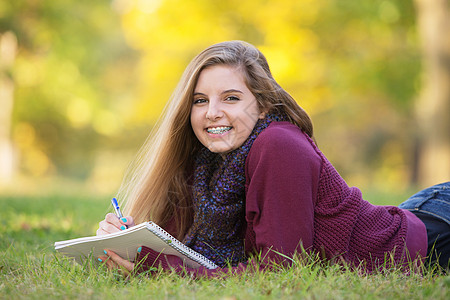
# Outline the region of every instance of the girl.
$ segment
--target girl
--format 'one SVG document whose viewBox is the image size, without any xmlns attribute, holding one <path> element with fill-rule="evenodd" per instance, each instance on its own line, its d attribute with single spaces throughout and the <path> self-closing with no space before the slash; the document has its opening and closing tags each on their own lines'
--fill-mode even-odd
<svg viewBox="0 0 450 300">
<path fill-rule="evenodd" d="M 274 262 L 282 263 L 303 250 L 318 253 L 324 258 L 344 260 L 352 265 L 363 265 L 369 271 L 379 268 L 388 254 L 392 255 L 394 264 L 400 265 L 408 260 L 429 255 L 431 251 L 427 244 L 436 244 L 443 265 L 447 266 L 449 251 L 449 193 L 432 193 L 439 201 L 429 199 L 430 190 L 422 192 L 426 200 L 410 200 L 405 203 L 403 209 L 396 207 L 375 206 L 362 199 L 360 189 L 349 187 L 313 142 L 313 128 L 310 118 L 288 93 L 281 88 L 273 78 L 264 55 L 253 46 L 240 40 L 213 45 L 194 58 L 185 71 L 168 105 L 157 129 L 141 152 L 140 159 L 124 184 L 125 217 L 119 220 L 114 214 L 107 214 L 97 230 L 98 235 L 114 232 L 148 220 L 154 221 L 191 248 L 215 262 L 220 268 L 213 270 L 185 268 L 179 258 L 160 254 L 146 247 L 138 248 L 139 255 L 134 262 L 125 260 L 107 249 L 101 259 L 111 268 L 122 267 L 129 272 L 145 270 L 153 266 L 211 276 L 232 270 L 242 270 L 248 267 L 250 254 L 261 254 L 259 264 L 262 269 Z M 407 210 L 420 209 L 423 202 L 434 203 L 432 212 L 424 211 L 417 216 Z M 431 190 L 445 190 L 450 188 L 450 182 Z M 441 215 L 443 205 L 448 209 Z M 136 268 L 135 262 L 139 262 L 140 268 Z"/>
</svg>

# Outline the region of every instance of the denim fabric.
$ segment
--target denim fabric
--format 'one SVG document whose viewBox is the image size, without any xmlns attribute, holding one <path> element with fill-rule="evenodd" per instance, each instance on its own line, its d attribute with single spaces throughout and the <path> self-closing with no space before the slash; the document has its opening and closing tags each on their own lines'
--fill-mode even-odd
<svg viewBox="0 0 450 300">
<path fill-rule="evenodd" d="M 414 213 L 426 226 L 428 240 L 427 259 L 429 263 L 437 263 L 445 269 L 449 269 L 450 259 L 450 182 L 439 184 L 421 191 L 411 197 L 400 205 L 399 208 L 406 209 Z"/>
<path fill-rule="evenodd" d="M 401 204 L 400 203 L 399 208 L 406 209 L 412 212 L 418 212 L 431 215 L 445 222 L 450 225 L 450 181 L 445 183 L 439 184 L 423 190 L 417 193 Z"/>
<path fill-rule="evenodd" d="M 420 219 L 422 220 L 426 227 L 428 240 L 427 251 L 427 262 L 434 264 L 436 261 L 442 268 L 447 269 L 449 268 L 450 258 L 450 225 L 430 215 L 417 212 L 413 213 Z"/>
</svg>

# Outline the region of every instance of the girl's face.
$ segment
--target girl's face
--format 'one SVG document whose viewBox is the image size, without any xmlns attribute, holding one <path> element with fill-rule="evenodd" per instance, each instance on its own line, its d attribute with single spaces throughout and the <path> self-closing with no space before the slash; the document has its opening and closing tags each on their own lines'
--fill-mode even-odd
<svg viewBox="0 0 450 300">
<path fill-rule="evenodd" d="M 252 131 L 258 119 L 264 117 L 264 113 L 261 112 L 254 96 L 247 87 L 244 81 L 243 76 L 237 68 L 224 65 L 217 65 L 205 69 L 201 72 L 196 86 L 194 90 L 193 101 L 190 118 L 192 127 L 195 134 L 199 141 L 212 152 L 224 154 L 236 149 L 244 143 Z"/>
</svg>

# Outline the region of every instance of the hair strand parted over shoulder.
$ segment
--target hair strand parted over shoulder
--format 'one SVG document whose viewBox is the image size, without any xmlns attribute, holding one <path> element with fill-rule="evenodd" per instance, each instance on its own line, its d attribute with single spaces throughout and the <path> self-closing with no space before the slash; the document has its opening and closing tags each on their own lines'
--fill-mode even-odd
<svg viewBox="0 0 450 300">
<path fill-rule="evenodd" d="M 234 66 L 242 72 L 246 84 L 255 97 L 262 111 L 284 113 L 290 121 L 311 137 L 313 136 L 313 128 L 311 120 L 307 114 L 283 88 L 274 80 L 265 56 L 254 46 L 242 41 L 229 41 L 213 45 L 204 50 L 193 59 L 184 72 L 174 92 L 165 107 L 161 117 L 133 163 L 128 170 L 121 187 L 118 196 L 125 202 L 124 211 L 126 215 L 133 216 L 136 223 L 152 220 L 163 227 L 174 217 L 178 233 L 177 238 L 182 239 L 191 225 L 193 214 L 189 184 L 195 155 L 201 145 L 193 133 L 190 122 L 190 113 L 193 101 L 194 90 L 200 74 L 203 69 L 217 65 Z"/>
</svg>

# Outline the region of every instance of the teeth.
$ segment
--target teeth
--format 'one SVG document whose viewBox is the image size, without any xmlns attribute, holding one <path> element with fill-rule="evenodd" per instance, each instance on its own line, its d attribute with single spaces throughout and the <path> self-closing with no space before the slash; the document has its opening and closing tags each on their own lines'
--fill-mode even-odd
<svg viewBox="0 0 450 300">
<path fill-rule="evenodd" d="M 233 127 L 216 127 L 212 128 L 207 128 L 207 132 L 210 133 L 216 134 L 220 134 L 230 130 Z"/>
</svg>

